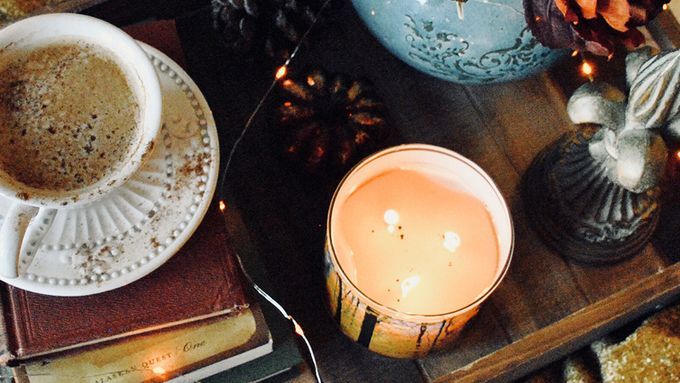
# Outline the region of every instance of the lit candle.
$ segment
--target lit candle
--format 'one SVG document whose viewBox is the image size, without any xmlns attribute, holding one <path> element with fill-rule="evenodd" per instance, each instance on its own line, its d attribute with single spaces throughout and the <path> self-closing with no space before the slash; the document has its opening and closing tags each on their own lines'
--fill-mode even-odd
<svg viewBox="0 0 680 383">
<path fill-rule="evenodd" d="M 480 168 L 461 156 L 445 149 L 426 145 L 405 145 L 381 152 L 365 160 L 346 177 L 336 191 L 329 213 L 327 251 L 327 282 L 330 306 L 345 333 L 368 346 L 372 350 L 391 356 L 404 357 L 422 356 L 430 350 L 449 343 L 468 319 L 475 314 L 479 305 L 497 285 L 507 270 L 512 250 L 512 226 L 507 206 L 492 181 Z M 372 334 L 366 342 L 366 317 L 372 322 L 375 317 Z M 365 310 L 343 311 L 343 302 L 345 307 L 354 305 Z M 398 325 L 389 328 L 390 321 Z"/>
<path fill-rule="evenodd" d="M 339 210 L 338 225 L 334 238 L 339 262 L 359 289 L 378 302 L 401 312 L 428 315 L 445 313 L 465 306 L 476 299 L 494 280 L 498 262 L 498 244 L 491 216 L 481 201 L 460 188 L 453 178 L 432 173 L 427 170 L 394 169 L 379 175 L 363 184 L 350 194 Z"/>
</svg>

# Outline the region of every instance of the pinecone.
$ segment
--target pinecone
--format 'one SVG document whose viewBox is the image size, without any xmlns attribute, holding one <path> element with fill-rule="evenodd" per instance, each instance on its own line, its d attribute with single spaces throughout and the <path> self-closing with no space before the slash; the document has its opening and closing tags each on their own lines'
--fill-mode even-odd
<svg viewBox="0 0 680 383">
<path fill-rule="evenodd" d="M 376 149 L 387 136 L 389 131 L 386 119 L 386 109 L 382 101 L 376 94 L 371 83 L 367 80 L 353 79 L 343 74 L 327 75 L 323 70 L 316 69 L 295 77 L 286 79 L 279 83 L 280 96 L 276 110 L 276 122 L 284 143 L 284 155 L 298 163 L 311 173 L 327 172 L 332 173 L 345 170 L 351 166 L 359 159 Z"/>
<path fill-rule="evenodd" d="M 212 0 L 213 20 L 213 26 L 220 33 L 222 42 L 231 50 L 250 56 L 256 56 L 262 53 L 273 59 L 275 64 L 279 65 L 289 58 L 294 48 L 301 40 L 306 30 L 311 26 L 323 5 L 324 0 Z"/>
</svg>

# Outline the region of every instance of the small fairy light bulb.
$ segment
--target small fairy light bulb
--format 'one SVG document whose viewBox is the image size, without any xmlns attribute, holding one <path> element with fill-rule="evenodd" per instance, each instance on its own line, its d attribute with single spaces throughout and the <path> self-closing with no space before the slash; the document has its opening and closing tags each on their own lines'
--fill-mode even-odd
<svg viewBox="0 0 680 383">
<path fill-rule="evenodd" d="M 573 50 L 571 54 L 571 57 L 577 57 L 575 56 L 579 55 L 580 52 L 577 50 Z"/>
<path fill-rule="evenodd" d="M 413 290 L 421 281 L 421 277 L 418 275 L 414 275 L 412 276 L 407 278 L 403 281 L 401 282 L 402 298 L 406 298 L 412 289 Z"/>
<path fill-rule="evenodd" d="M 582 73 L 589 76 L 592 75 L 593 72 L 593 68 L 591 64 L 586 61 L 585 60 L 582 64 L 581 69 Z"/>
<path fill-rule="evenodd" d="M 400 218 L 399 214 L 396 210 L 392 209 L 387 209 L 389 210 L 386 210 L 383 217 L 384 221 L 388 226 L 387 228 L 388 232 L 392 234 L 396 231 L 396 225 L 398 225 Z"/>
<path fill-rule="evenodd" d="M 225 211 L 227 206 L 225 202 L 221 200 L 220 200 L 218 204 L 220 212 L 224 212 Z"/>
<path fill-rule="evenodd" d="M 680 150 L 678 151 L 676 151 L 675 156 L 676 160 L 680 161 Z"/>
<path fill-rule="evenodd" d="M 287 73 L 287 69 L 285 65 L 283 66 L 282 66 L 276 71 L 275 78 L 277 80 L 279 80 L 285 77 Z"/>
<path fill-rule="evenodd" d="M 451 253 L 455 253 L 458 248 L 459 248 L 461 244 L 461 240 L 459 235 L 457 233 L 450 231 L 444 233 L 444 238 L 443 245 L 445 249 Z"/>
<path fill-rule="evenodd" d="M 663 4 L 662 9 L 663 11 L 667 11 L 669 8 L 668 4 Z"/>
<path fill-rule="evenodd" d="M 300 336 L 304 336 L 304 332 L 302 328 L 298 323 L 297 321 L 293 321 L 294 325 L 295 333 L 299 335 Z"/>
<path fill-rule="evenodd" d="M 162 367 L 160 366 L 157 366 L 153 367 L 152 371 L 154 374 L 159 376 L 164 375 L 166 374 L 166 370 Z"/>
<path fill-rule="evenodd" d="M 588 77 L 590 81 L 594 81 L 592 76 L 594 72 L 594 67 L 589 62 L 584 60 L 581 66 L 581 73 L 587 77 Z"/>
</svg>

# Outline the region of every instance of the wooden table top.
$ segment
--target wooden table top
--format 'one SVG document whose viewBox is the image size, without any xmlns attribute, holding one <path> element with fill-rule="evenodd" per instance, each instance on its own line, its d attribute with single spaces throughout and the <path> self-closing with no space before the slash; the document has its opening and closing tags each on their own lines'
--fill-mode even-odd
<svg viewBox="0 0 680 383">
<path fill-rule="evenodd" d="M 454 348 L 417 360 L 393 360 L 372 353 L 343 337 L 325 308 L 322 263 L 326 216 L 330 198 L 339 178 L 306 176 L 281 160 L 266 105 L 236 153 L 228 181 L 231 207 L 237 209 L 246 229 L 241 234 L 261 254 L 276 295 L 304 327 L 316 351 L 324 382 L 507 381 L 517 379 L 583 346 L 607 332 L 645 314 L 678 297 L 680 293 L 679 239 L 674 233 L 680 223 L 680 201 L 671 197 L 664 207 L 662 222 L 651 244 L 638 256 L 612 266 L 592 267 L 571 263 L 548 249 L 529 226 L 519 192 L 522 177 L 536 153 L 572 127 L 565 110 L 566 101 L 575 88 L 587 80 L 577 74 L 578 59 L 569 59 L 549 72 L 527 80 L 498 85 L 466 86 L 444 82 L 415 71 L 392 56 L 370 35 L 348 4 L 335 19 L 339 20 L 319 43 L 304 51 L 293 64 L 293 69 L 314 66 L 370 77 L 391 111 L 392 133 L 389 144 L 417 142 L 440 145 L 456 151 L 475 161 L 493 177 L 510 205 L 515 225 L 516 244 L 512 265 L 506 279 L 464 331 Z M 206 11 L 177 21 L 190 73 L 206 95 L 218 123 L 224 160 L 248 116 L 268 86 L 272 76 L 220 50 L 215 43 Z M 621 85 L 622 61 L 598 61 L 599 77 Z M 299 375 L 292 380 L 307 381 L 310 375 Z"/>
</svg>

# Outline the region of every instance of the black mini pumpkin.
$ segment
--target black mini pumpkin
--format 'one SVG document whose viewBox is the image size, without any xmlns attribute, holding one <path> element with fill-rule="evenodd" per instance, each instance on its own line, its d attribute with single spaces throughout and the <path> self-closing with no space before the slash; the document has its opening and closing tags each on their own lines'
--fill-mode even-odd
<svg viewBox="0 0 680 383">
<path fill-rule="evenodd" d="M 375 150 L 388 134 L 388 126 L 386 118 L 386 109 L 382 101 L 376 94 L 370 81 L 362 79 L 356 79 L 344 74 L 327 75 L 323 70 L 315 69 L 298 76 L 279 81 L 280 98 L 276 106 L 277 125 L 284 138 L 284 154 L 289 158 L 300 163 L 310 172 L 346 170 L 362 157 Z"/>
</svg>

